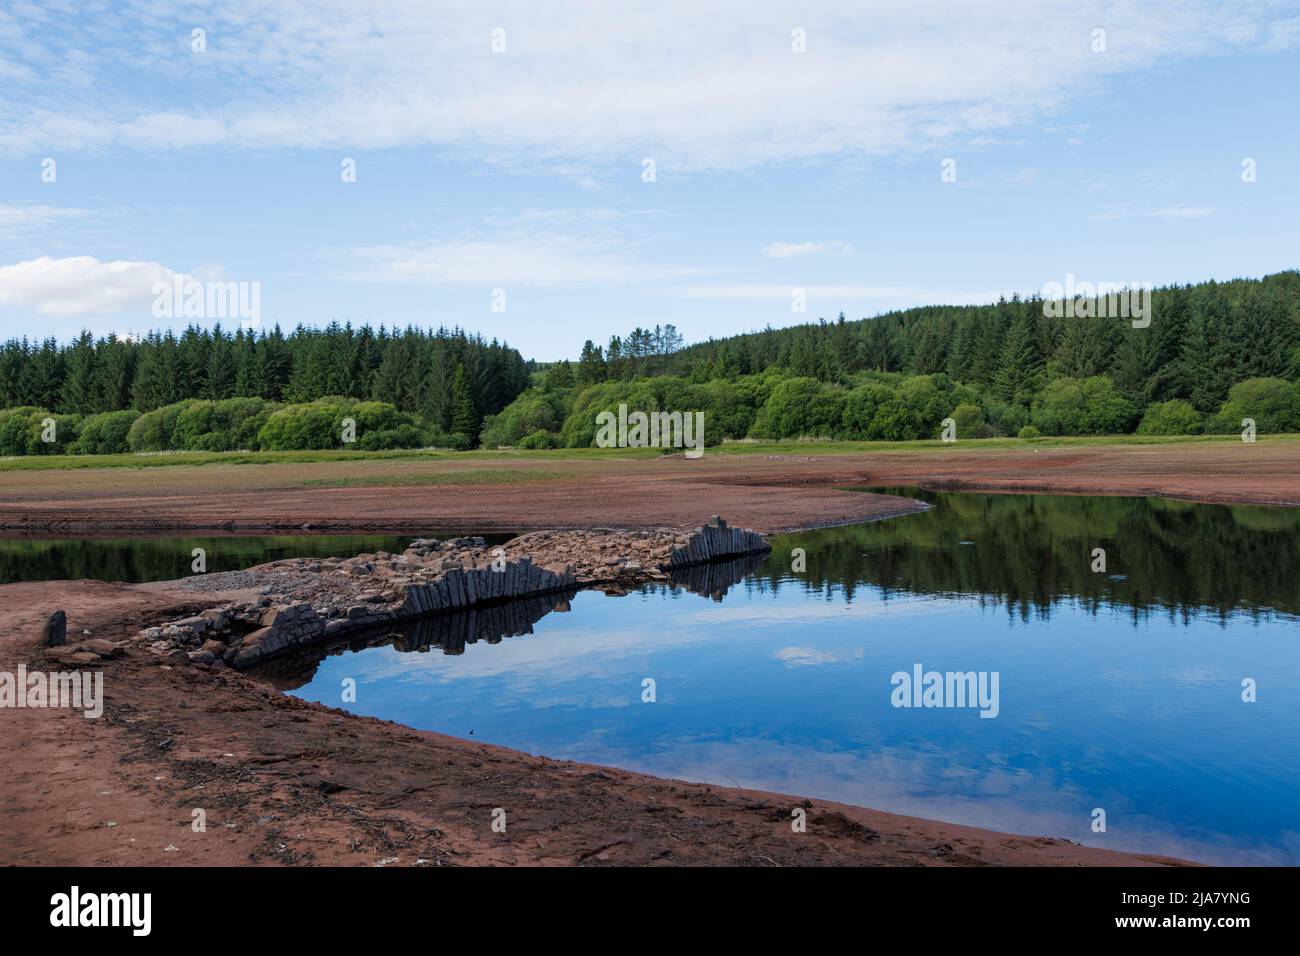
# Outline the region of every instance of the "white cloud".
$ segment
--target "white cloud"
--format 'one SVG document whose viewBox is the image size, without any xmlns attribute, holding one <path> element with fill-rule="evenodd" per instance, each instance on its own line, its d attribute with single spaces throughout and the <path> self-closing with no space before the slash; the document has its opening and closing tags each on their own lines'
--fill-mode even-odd
<svg viewBox="0 0 1300 956">
<path fill-rule="evenodd" d="M 479 222 L 446 224 L 449 236 L 399 245 L 366 246 L 348 251 L 349 263 L 363 263 L 349 278 L 377 281 L 414 282 L 437 285 L 522 286 L 555 287 L 578 285 L 655 282 L 708 275 L 711 270 L 651 262 L 646 244 L 651 244 L 641 229 L 633 240 L 631 227 L 652 219 L 658 214 L 595 208 L 575 209 L 528 209 L 513 215 L 489 217 Z"/>
<path fill-rule="evenodd" d="M 0 267 L 0 307 L 31 312 L 44 316 L 71 318 L 109 314 L 135 309 L 150 310 L 154 298 L 152 288 L 156 282 L 171 282 L 175 272 L 156 262 L 114 261 L 103 262 L 90 256 L 59 258 L 44 257 Z"/>
<path fill-rule="evenodd" d="M 1200 218 L 1214 214 L 1214 209 L 1210 207 L 1192 206 L 1182 203 L 1156 208 L 1145 208 L 1126 203 L 1104 203 L 1096 211 L 1086 214 L 1085 219 L 1090 222 L 1099 223 L 1138 219 L 1187 219 Z"/>
<path fill-rule="evenodd" d="M 849 655 L 842 651 L 828 650 L 810 647 L 789 646 L 778 649 L 772 656 L 788 666 L 814 666 L 844 663 L 863 659 L 864 653 L 860 648 L 855 650 Z"/>
<path fill-rule="evenodd" d="M 0 108 L 0 151 L 14 153 L 120 145 L 150 149 L 193 147 L 375 149 L 400 146 L 434 146 L 492 162 L 548 165 L 574 161 L 626 164 L 634 176 L 643 156 L 656 157 L 661 178 L 687 168 L 742 169 L 770 163 L 930 149 L 939 144 L 971 144 L 1048 114 L 1111 77 L 1149 69 L 1163 61 L 1217 52 L 1292 49 L 1300 42 L 1300 30 L 1272 4 L 1235 7 L 1212 0 L 1093 0 L 1066 5 L 1014 0 L 845 0 L 805 6 L 725 0 L 704 4 L 675 0 L 599 13 L 583 0 L 496 3 L 488 7 L 425 0 L 201 3 L 105 6 L 80 30 L 51 29 L 52 14 L 33 4 L 10 6 L 0 29 L 0 63 L 7 93 Z M 188 33 L 197 22 L 207 29 L 207 53 L 191 53 Z M 506 30 L 507 53 L 491 53 L 490 34 L 497 26 Z M 1091 30 L 1107 29 L 1107 53 L 1090 51 Z M 806 30 L 807 53 L 791 52 L 791 29 Z"/>
<path fill-rule="evenodd" d="M 603 251 L 576 237 L 553 236 L 479 240 L 458 240 L 401 246 L 375 246 L 354 250 L 357 258 L 371 262 L 370 269 L 353 278 L 448 285 L 521 286 L 562 286 L 584 284 L 647 282 L 690 275 L 693 270 L 659 266 Z"/>
<path fill-rule="evenodd" d="M 1215 211 L 1210 207 L 1194 207 L 1183 204 L 1177 204 L 1152 211 L 1149 215 L 1154 218 L 1177 219 L 1199 218 L 1210 215 Z"/>
<path fill-rule="evenodd" d="M 83 219 L 91 215 L 89 210 L 70 207 L 58 207 L 29 202 L 0 204 L 0 231 L 15 232 L 21 230 L 42 228 L 73 220 Z"/>
<path fill-rule="evenodd" d="M 796 290 L 802 291 L 808 303 L 870 302 L 878 309 L 896 309 L 937 303 L 958 304 L 978 304 L 996 302 L 1000 296 L 1010 297 L 1016 290 L 963 291 L 864 285 L 810 285 L 759 283 L 721 283 L 675 287 L 666 294 L 692 299 L 723 301 L 781 301 L 790 303 Z"/>
<path fill-rule="evenodd" d="M 821 242 L 786 243 L 777 242 L 764 247 L 763 254 L 770 258 L 783 259 L 818 254 L 843 255 L 849 255 L 853 253 L 854 249 L 852 244 L 841 240 L 832 240 Z"/>
</svg>

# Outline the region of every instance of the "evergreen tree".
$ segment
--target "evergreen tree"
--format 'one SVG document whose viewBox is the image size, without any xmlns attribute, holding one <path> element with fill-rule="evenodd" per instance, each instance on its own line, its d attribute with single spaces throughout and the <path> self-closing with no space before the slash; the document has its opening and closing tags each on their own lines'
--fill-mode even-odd
<svg viewBox="0 0 1300 956">
<path fill-rule="evenodd" d="M 576 374 L 576 381 L 579 388 L 584 388 L 604 381 L 607 374 L 606 363 L 601 349 L 588 338 L 583 345 Z"/>
<path fill-rule="evenodd" d="M 94 341 L 89 331 L 83 331 L 66 355 L 66 372 L 62 392 L 62 407 L 69 412 L 77 414 L 91 414 L 96 411 L 94 382 L 95 376 L 95 352 Z"/>
<path fill-rule="evenodd" d="M 477 442 L 479 420 L 475 411 L 464 366 L 456 364 L 452 385 L 452 417 L 451 426 L 452 432 L 469 436 L 472 444 Z"/>
<path fill-rule="evenodd" d="M 994 389 L 997 395 L 1005 401 L 1029 405 L 1034 393 L 1041 387 L 1043 360 L 1039 353 L 1033 323 L 1027 315 L 1021 314 L 1010 324 L 1003 346 L 1001 365 L 995 376 Z"/>
</svg>

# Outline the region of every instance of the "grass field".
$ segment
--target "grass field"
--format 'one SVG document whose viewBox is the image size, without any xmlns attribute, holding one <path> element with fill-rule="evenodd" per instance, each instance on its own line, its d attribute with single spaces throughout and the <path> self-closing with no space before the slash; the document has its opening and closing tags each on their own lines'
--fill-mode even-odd
<svg viewBox="0 0 1300 956">
<path fill-rule="evenodd" d="M 529 450 L 512 449 L 461 451 L 422 449 L 386 451 L 333 450 L 305 451 L 170 452 L 134 454 L 23 456 L 0 458 L 0 472 L 126 468 L 138 469 L 176 466 L 295 463 L 401 460 L 438 461 L 479 464 L 499 460 L 557 460 L 641 459 L 658 457 L 665 452 L 651 448 Z M 758 441 L 735 441 L 706 449 L 705 456 L 781 455 L 825 455 L 920 451 L 927 450 L 943 452 L 1036 447 L 1142 445 L 1241 442 L 1240 435 L 1154 436 L 1128 435 L 1045 438 L 1026 440 L 1011 438 L 969 439 L 948 443 L 937 440 L 894 442 L 839 441 L 818 439 L 776 442 Z M 1300 438 L 1297 434 L 1258 436 L 1261 442 Z"/>
</svg>

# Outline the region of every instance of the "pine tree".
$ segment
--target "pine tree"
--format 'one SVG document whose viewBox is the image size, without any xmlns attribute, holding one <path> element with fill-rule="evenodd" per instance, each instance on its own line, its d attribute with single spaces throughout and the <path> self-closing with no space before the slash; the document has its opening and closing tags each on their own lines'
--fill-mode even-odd
<svg viewBox="0 0 1300 956">
<path fill-rule="evenodd" d="M 588 338 L 583 345 L 576 374 L 576 381 L 579 388 L 584 388 L 604 381 L 607 374 L 606 363 L 601 349 Z"/>
<path fill-rule="evenodd" d="M 95 410 L 94 381 L 95 359 L 95 347 L 93 338 L 88 331 L 83 331 L 66 355 L 66 373 L 62 390 L 62 408 L 72 413 L 81 414 L 92 414 Z"/>
<path fill-rule="evenodd" d="M 1004 341 L 1001 366 L 995 376 L 994 387 L 996 394 L 1005 401 L 1028 405 L 1041 384 L 1043 365 L 1043 360 L 1038 351 L 1033 323 L 1028 316 L 1022 314 L 1011 323 Z"/>
<path fill-rule="evenodd" d="M 546 383 L 548 390 L 567 389 L 573 386 L 574 378 L 571 366 L 568 360 L 562 360 L 554 365 L 548 372 Z"/>
<path fill-rule="evenodd" d="M 466 373 L 463 365 L 457 364 L 452 383 L 452 413 L 451 432 L 467 435 L 473 445 L 477 442 L 478 430 L 478 419 L 473 404 Z"/>
<path fill-rule="evenodd" d="M 205 397 L 212 400 L 221 400 L 235 395 L 236 364 L 233 351 L 230 343 L 218 325 L 214 330 L 208 357 L 206 390 Z"/>
</svg>

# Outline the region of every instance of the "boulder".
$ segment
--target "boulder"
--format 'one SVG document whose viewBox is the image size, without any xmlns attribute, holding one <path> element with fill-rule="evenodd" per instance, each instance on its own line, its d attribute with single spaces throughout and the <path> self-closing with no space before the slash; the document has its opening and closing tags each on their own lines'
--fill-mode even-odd
<svg viewBox="0 0 1300 956">
<path fill-rule="evenodd" d="M 62 609 L 51 614 L 41 631 L 41 643 L 45 646 L 52 647 L 63 646 L 66 642 L 66 614 Z"/>
</svg>

